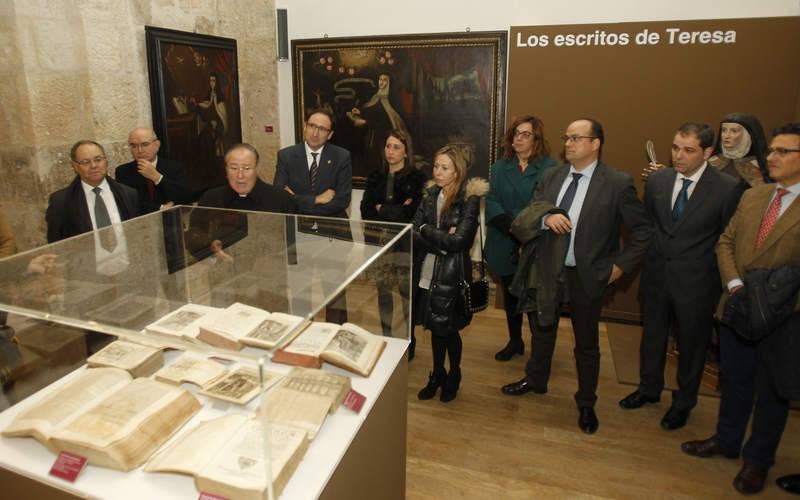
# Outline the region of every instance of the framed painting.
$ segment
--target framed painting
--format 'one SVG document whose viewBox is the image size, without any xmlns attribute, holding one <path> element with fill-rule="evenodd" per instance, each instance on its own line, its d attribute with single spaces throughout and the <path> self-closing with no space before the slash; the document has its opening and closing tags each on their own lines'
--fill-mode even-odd
<svg viewBox="0 0 800 500">
<path fill-rule="evenodd" d="M 225 183 L 224 153 L 228 147 L 241 141 L 241 130 L 238 79 L 237 40 L 147 26 L 145 30 L 151 100 L 154 130 L 161 141 L 160 154 L 183 163 L 192 192 L 197 198 L 204 190 Z"/>
<path fill-rule="evenodd" d="M 294 40 L 292 44 L 293 59 L 294 113 L 297 142 L 302 141 L 305 112 L 314 108 L 328 108 L 335 117 L 334 135 L 330 141 L 351 151 L 353 166 L 353 188 L 364 188 L 368 173 L 382 165 L 384 143 L 390 129 L 401 129 L 410 133 L 416 165 L 430 173 L 433 152 L 447 143 L 462 144 L 470 165 L 470 175 L 487 176 L 502 143 L 506 64 L 507 31 Z"/>
</svg>

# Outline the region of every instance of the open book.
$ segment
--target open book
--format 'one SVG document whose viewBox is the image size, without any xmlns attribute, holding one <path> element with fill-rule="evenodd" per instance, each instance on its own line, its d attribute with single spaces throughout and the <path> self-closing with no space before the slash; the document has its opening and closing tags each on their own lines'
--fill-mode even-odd
<svg viewBox="0 0 800 500">
<path fill-rule="evenodd" d="M 161 349 L 142 345 L 122 340 L 117 340 L 109 344 L 87 359 L 87 364 L 90 368 L 99 367 L 116 367 L 127 371 L 134 377 L 143 377 L 150 376 L 163 365 L 163 353 Z"/>
<path fill-rule="evenodd" d="M 32 436 L 56 452 L 67 451 L 87 458 L 88 462 L 100 466 L 126 471 L 136 468 L 142 463 L 201 408 L 199 401 L 188 391 L 146 378 L 132 379 L 128 372 L 114 368 L 85 369 L 76 379 L 52 392 L 34 406 L 18 415 L 2 433 L 5 436 Z"/>
<path fill-rule="evenodd" d="M 271 361 L 280 363 L 304 365 L 303 358 L 317 358 L 363 376 L 369 376 L 386 345 L 385 340 L 351 323 L 346 323 L 340 326 L 332 323 L 314 322 L 303 331 L 286 347 L 275 352 Z"/>
<path fill-rule="evenodd" d="M 201 389 L 200 394 L 242 405 L 246 404 L 257 395 L 261 392 L 268 389 L 280 380 L 283 376 L 279 373 L 268 371 L 264 371 L 264 382 L 262 387 L 259 381 L 259 374 L 254 368 L 240 367 L 225 376 L 210 383 Z"/>
<path fill-rule="evenodd" d="M 154 376 L 156 380 L 170 384 L 179 385 L 185 382 L 191 383 L 201 387 L 205 386 L 211 382 L 227 374 L 228 370 L 223 364 L 188 353 L 183 353 L 171 364 L 162 368 L 156 372 Z"/>
<path fill-rule="evenodd" d="M 239 350 L 245 345 L 269 349 L 274 347 L 290 335 L 304 318 L 281 313 L 270 313 L 262 309 L 239 303 L 235 303 L 227 308 L 203 318 L 199 325 L 198 340 L 219 347 L 228 349 Z"/>
<path fill-rule="evenodd" d="M 265 458 L 264 434 L 261 422 L 247 415 L 230 414 L 202 423 L 182 435 L 173 443 L 155 455 L 144 468 L 147 472 L 176 472 L 195 476 L 195 483 L 198 491 L 233 499 L 260 500 L 266 497 L 267 481 Z M 309 442 L 301 430 L 272 423 L 269 427 L 269 453 L 273 492 L 278 497 L 303 457 Z"/>
<path fill-rule="evenodd" d="M 195 342 L 199 333 L 199 325 L 205 316 L 221 310 L 218 308 L 196 304 L 186 304 L 168 314 L 156 321 L 146 326 L 148 332 L 161 334 L 176 337 Z"/>
</svg>

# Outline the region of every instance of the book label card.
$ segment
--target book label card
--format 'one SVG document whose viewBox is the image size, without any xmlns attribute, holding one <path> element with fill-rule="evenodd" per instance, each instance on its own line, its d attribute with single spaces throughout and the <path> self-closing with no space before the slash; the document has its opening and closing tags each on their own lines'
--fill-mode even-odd
<svg viewBox="0 0 800 500">
<path fill-rule="evenodd" d="M 353 389 L 350 389 L 346 396 L 344 400 L 343 405 L 351 410 L 356 413 L 359 413 L 363 405 L 366 400 L 366 397 Z"/>
<path fill-rule="evenodd" d="M 61 451 L 57 457 L 52 467 L 49 472 L 50 475 L 66 480 L 70 482 L 74 482 L 87 463 L 87 458 L 64 451 Z"/>
</svg>

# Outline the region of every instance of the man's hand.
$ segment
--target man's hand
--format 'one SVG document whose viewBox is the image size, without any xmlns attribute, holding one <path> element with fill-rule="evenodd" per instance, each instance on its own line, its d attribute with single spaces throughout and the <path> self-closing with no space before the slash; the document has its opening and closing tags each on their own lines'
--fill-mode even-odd
<svg viewBox="0 0 800 500">
<path fill-rule="evenodd" d="M 27 267 L 27 272 L 34 274 L 45 274 L 52 271 L 56 265 L 56 254 L 43 254 L 35 257 L 30 260 Z"/>
<path fill-rule="evenodd" d="M 151 162 L 142 158 L 137 161 L 137 169 L 139 174 L 155 183 L 161 178 L 161 174 L 157 170 L 155 165 Z"/>
<path fill-rule="evenodd" d="M 234 259 L 228 254 L 224 251 L 223 246 L 221 240 L 213 240 L 210 245 L 210 249 L 213 255 L 219 259 L 224 262 L 232 262 Z"/>
<path fill-rule="evenodd" d="M 622 269 L 615 264 L 612 267 L 612 271 L 608 281 L 608 285 L 609 285 L 618 280 L 624 273 Z"/>
<path fill-rule="evenodd" d="M 295 194 L 292 189 L 288 186 L 284 186 L 284 191 L 285 191 L 291 195 L 293 195 L 294 197 Z"/>
<path fill-rule="evenodd" d="M 382 204 L 376 204 L 375 206 L 376 212 L 380 212 L 381 208 L 382 208 Z"/>
<path fill-rule="evenodd" d="M 456 226 L 451 226 L 448 231 L 449 235 L 450 233 L 451 235 L 456 233 Z"/>
<path fill-rule="evenodd" d="M 729 290 L 729 294 L 732 295 L 736 294 L 738 292 L 745 287 L 742 285 L 738 285 Z"/>
<path fill-rule="evenodd" d="M 335 195 L 335 191 L 332 189 L 328 189 L 323 192 L 315 197 L 315 204 L 327 204 L 333 199 Z"/>
<path fill-rule="evenodd" d="M 659 163 L 655 163 L 651 162 L 648 166 L 643 169 L 641 176 L 646 181 L 650 174 L 659 170 L 665 168 L 665 165 Z"/>
<path fill-rule="evenodd" d="M 404 206 L 408 206 L 412 204 L 413 203 L 413 199 L 409 198 L 407 198 L 403 203 L 402 205 Z"/>
<path fill-rule="evenodd" d="M 572 227 L 569 218 L 562 214 L 552 214 L 545 217 L 544 224 L 552 231 L 557 234 L 566 234 L 570 232 Z"/>
</svg>

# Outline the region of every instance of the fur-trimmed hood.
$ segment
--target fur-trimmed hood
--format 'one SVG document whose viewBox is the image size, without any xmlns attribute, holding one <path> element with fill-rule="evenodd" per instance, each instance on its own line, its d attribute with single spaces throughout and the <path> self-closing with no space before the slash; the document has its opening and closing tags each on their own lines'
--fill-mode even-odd
<svg viewBox="0 0 800 500">
<path fill-rule="evenodd" d="M 483 197 L 487 195 L 489 191 L 489 182 L 483 178 L 477 177 L 473 177 L 468 180 L 463 191 L 464 195 L 464 198 L 468 198 L 472 196 L 476 196 Z M 426 184 L 425 188 L 426 192 L 431 191 L 433 187 L 438 194 L 438 188 L 434 180 L 429 180 Z"/>
</svg>

